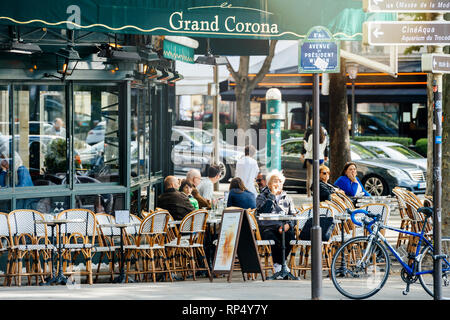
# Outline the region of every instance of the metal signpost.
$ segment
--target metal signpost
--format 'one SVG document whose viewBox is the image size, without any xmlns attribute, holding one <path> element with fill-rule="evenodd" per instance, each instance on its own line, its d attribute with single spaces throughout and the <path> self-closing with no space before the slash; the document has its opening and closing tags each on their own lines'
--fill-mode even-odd
<svg viewBox="0 0 450 320">
<path fill-rule="evenodd" d="M 319 141 L 320 119 L 320 100 L 319 73 L 336 73 L 340 71 L 340 47 L 339 42 L 335 41 L 329 30 L 321 26 L 311 28 L 305 39 L 299 43 L 299 73 L 313 73 L 313 159 L 313 225 L 311 229 L 311 234 L 312 248 L 311 252 L 312 258 L 311 263 L 312 299 L 316 300 L 320 299 L 322 287 L 322 262 L 321 247 L 322 233 L 320 225 L 319 210 Z"/>
<path fill-rule="evenodd" d="M 363 23 L 363 43 L 376 46 L 395 45 L 450 45 L 450 22 L 430 21 L 400 21 L 382 22 L 373 21 Z"/>
<path fill-rule="evenodd" d="M 425 12 L 445 12 L 450 11 L 450 0 L 363 0 L 363 7 L 364 11 L 369 12 L 400 12 L 404 13 Z"/>
</svg>

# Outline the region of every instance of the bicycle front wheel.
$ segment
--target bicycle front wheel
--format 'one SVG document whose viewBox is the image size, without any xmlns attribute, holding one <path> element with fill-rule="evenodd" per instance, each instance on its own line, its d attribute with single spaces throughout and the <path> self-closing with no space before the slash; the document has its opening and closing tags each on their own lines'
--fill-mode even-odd
<svg viewBox="0 0 450 320">
<path fill-rule="evenodd" d="M 420 282 L 425 291 L 431 296 L 434 297 L 434 291 L 433 272 L 434 268 L 433 261 L 433 250 L 430 246 L 426 246 L 422 252 L 422 255 L 419 261 L 418 269 L 419 279 Z M 446 260 L 442 260 L 442 278 L 441 282 L 442 286 L 442 296 L 450 299 L 450 265 Z"/>
<path fill-rule="evenodd" d="M 367 237 L 356 237 L 351 239 L 338 249 L 333 258 L 331 269 L 331 277 L 334 285 L 339 292 L 345 296 L 352 299 L 365 299 L 377 293 L 385 284 L 389 275 L 390 263 L 389 257 L 386 250 L 382 244 L 374 240 L 369 248 L 369 242 Z"/>
</svg>

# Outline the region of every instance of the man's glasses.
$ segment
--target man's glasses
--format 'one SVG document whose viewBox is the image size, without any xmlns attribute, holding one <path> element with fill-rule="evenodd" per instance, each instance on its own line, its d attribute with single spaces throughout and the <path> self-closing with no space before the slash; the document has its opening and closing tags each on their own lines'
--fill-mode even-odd
<svg viewBox="0 0 450 320">
<path fill-rule="evenodd" d="M 256 182 L 260 182 L 264 180 L 263 179 L 256 179 Z"/>
<path fill-rule="evenodd" d="M 329 175 L 331 173 L 329 172 L 321 172 L 321 174 L 325 174 Z"/>
</svg>

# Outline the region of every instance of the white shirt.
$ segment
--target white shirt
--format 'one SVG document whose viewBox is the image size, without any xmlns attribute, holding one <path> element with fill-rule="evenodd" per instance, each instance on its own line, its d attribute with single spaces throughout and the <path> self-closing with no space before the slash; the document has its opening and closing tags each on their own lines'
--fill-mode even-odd
<svg viewBox="0 0 450 320">
<path fill-rule="evenodd" d="M 259 172 L 259 169 L 257 161 L 249 156 L 245 156 L 237 161 L 236 165 L 236 169 L 235 176 L 241 178 L 247 190 L 254 193 L 256 197 L 258 195 L 257 191 L 255 187 L 255 180 Z"/>
<path fill-rule="evenodd" d="M 304 147 L 306 151 L 305 158 L 306 159 L 313 159 L 313 134 L 310 134 L 307 141 L 304 142 Z M 324 158 L 325 149 L 326 149 L 328 141 L 328 136 L 325 136 L 325 140 L 320 144 L 319 142 L 319 160 L 323 160 Z"/>
<path fill-rule="evenodd" d="M 209 178 L 204 178 L 198 186 L 197 189 L 202 197 L 208 200 L 212 200 L 213 199 L 214 191 L 214 186 L 212 182 Z"/>
</svg>

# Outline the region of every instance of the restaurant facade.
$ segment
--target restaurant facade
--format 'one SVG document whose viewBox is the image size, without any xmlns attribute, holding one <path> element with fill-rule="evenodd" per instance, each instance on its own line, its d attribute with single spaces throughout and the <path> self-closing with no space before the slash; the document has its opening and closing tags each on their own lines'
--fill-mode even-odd
<svg viewBox="0 0 450 320">
<path fill-rule="evenodd" d="M 48 213 L 57 212 L 70 208 L 88 208 L 96 212 L 114 213 L 114 210 L 128 209 L 135 214 L 152 209 L 157 195 L 163 191 L 163 178 L 173 172 L 171 130 L 175 105 L 175 84 L 182 77 L 176 73 L 176 60 L 194 63 L 194 48 L 189 37 L 249 40 L 290 39 L 301 39 L 311 27 L 317 24 L 325 25 L 335 13 L 350 7 L 358 9 L 361 5 L 351 0 L 339 1 L 321 0 L 312 5 L 305 3 L 305 19 L 296 19 L 297 14 L 289 10 L 298 2 L 291 0 L 281 3 L 251 0 L 245 3 L 216 1 L 139 1 L 130 5 L 127 1 L 61 1 L 22 1 L 12 2 L 0 10 L 0 121 L 0 211 L 7 212 L 15 209 L 26 208 Z M 252 54 L 252 47 L 238 46 L 239 55 Z M 169 41 L 167 36 L 185 38 L 186 42 Z M 319 10 L 322 5 L 329 7 L 330 17 Z M 203 47 L 196 50 L 197 55 L 210 53 Z M 226 44 L 227 49 L 235 46 Z"/>
</svg>

